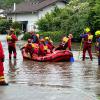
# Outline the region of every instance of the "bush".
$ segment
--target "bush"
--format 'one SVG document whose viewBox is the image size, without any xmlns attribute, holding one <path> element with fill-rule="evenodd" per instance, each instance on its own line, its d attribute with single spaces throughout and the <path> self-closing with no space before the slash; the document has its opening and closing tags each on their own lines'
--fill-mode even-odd
<svg viewBox="0 0 100 100">
<path fill-rule="evenodd" d="M 12 23 L 11 27 L 14 29 L 21 29 L 21 24 L 20 23 L 15 21 L 15 22 Z"/>
<path fill-rule="evenodd" d="M 20 31 L 20 29 L 15 29 L 15 32 L 14 32 L 17 37 L 21 34 Z"/>
<path fill-rule="evenodd" d="M 40 34 L 41 36 L 41 34 L 45 37 L 50 37 L 53 41 L 54 42 L 60 42 L 62 37 L 62 36 L 66 34 L 67 36 L 67 34 L 60 31 L 55 31 L 53 32 L 38 32 L 38 34 Z"/>
<path fill-rule="evenodd" d="M 54 36 L 54 34 L 52 34 L 53 31 L 62 31 L 67 34 L 71 32 L 73 33 L 74 38 L 78 38 L 78 39 L 80 38 L 80 34 L 83 33 L 84 29 L 84 28 L 89 26 L 91 29 L 91 27 L 88 23 L 89 12 L 90 12 L 89 2 L 88 2 L 84 0 L 83 1 L 77 0 L 70 0 L 70 1 L 66 6 L 64 9 L 60 9 L 56 8 L 51 13 L 47 13 L 44 18 L 43 16 L 42 19 L 40 19 L 37 23 L 39 31 L 45 32 L 46 31 L 51 31 L 51 34 Z M 56 34 L 56 36 L 59 40 L 59 36 L 61 36 L 61 34 L 64 35 L 61 33 L 60 35 L 57 36 Z M 58 32 L 57 34 L 59 34 Z"/>
<path fill-rule="evenodd" d="M 54 42 L 60 42 L 62 37 L 62 36 L 66 34 L 66 35 L 68 34 L 58 31 L 54 31 L 56 32 L 38 32 L 39 35 L 43 35 L 45 37 L 50 37 L 53 41 Z M 23 40 L 26 40 L 30 38 L 31 37 L 30 33 L 26 32 L 23 37 Z"/>
<path fill-rule="evenodd" d="M 5 19 L 0 19 L 0 33 L 2 34 L 7 31 L 5 30 L 8 29 L 10 25 L 9 26 L 9 21 L 8 21 Z"/>
<path fill-rule="evenodd" d="M 23 37 L 23 40 L 28 40 L 31 36 L 29 32 L 26 32 Z"/>
</svg>

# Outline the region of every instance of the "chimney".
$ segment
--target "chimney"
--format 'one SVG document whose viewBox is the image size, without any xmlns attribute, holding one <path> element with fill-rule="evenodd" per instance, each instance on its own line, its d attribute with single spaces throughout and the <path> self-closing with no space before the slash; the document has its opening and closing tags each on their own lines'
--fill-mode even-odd
<svg viewBox="0 0 100 100">
<path fill-rule="evenodd" d="M 14 3 L 13 10 L 14 12 L 16 9 L 16 3 Z"/>
</svg>

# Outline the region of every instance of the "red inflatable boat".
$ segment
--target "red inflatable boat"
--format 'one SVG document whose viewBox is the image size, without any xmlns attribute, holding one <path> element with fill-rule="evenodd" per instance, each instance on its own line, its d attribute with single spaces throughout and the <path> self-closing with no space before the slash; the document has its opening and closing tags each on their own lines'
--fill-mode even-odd
<svg viewBox="0 0 100 100">
<path fill-rule="evenodd" d="M 30 57 L 30 55 L 25 52 L 25 49 L 22 49 L 22 55 L 24 59 L 28 59 L 41 62 L 48 62 L 46 61 L 53 62 L 66 61 L 70 61 L 70 58 L 74 56 L 73 55 L 69 50 L 59 50 L 52 52 L 54 53 L 48 54 L 45 56 L 39 56 L 35 54 L 34 56 L 34 53 L 32 57 Z"/>
</svg>

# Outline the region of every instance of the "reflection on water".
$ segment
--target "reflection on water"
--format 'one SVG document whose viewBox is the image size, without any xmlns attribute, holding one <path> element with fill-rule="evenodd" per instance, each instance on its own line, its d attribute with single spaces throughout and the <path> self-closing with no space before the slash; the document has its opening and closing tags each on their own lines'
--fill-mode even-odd
<svg viewBox="0 0 100 100">
<path fill-rule="evenodd" d="M 15 83 L 16 76 L 17 74 L 16 62 L 15 58 L 14 60 L 9 60 L 9 64 L 7 65 L 9 65 L 8 70 L 8 74 L 10 80 L 11 78 L 11 81 Z"/>
<path fill-rule="evenodd" d="M 16 70 L 16 60 L 12 61 L 13 60 L 9 60 L 9 72 L 15 72 Z"/>
<path fill-rule="evenodd" d="M 100 67 L 98 67 L 97 72 L 97 81 L 98 79 L 100 83 Z"/>
<path fill-rule="evenodd" d="M 80 58 L 79 60 L 78 57 L 79 52 L 77 51 L 73 51 L 74 56 L 75 60 L 75 62 L 74 63 L 66 62 L 36 62 L 27 60 L 23 60 L 22 57 L 19 47 L 17 43 L 17 60 L 12 59 L 14 60 L 9 61 L 7 57 L 8 54 L 7 49 L 7 44 L 5 49 L 4 47 L 5 54 L 6 56 L 5 65 L 5 74 L 7 74 L 8 80 L 10 83 L 27 84 L 31 86 L 32 85 L 48 86 L 52 88 L 54 87 L 67 88 L 71 88 L 84 94 L 90 96 L 95 97 L 95 99 L 93 100 L 97 100 L 96 98 L 100 97 L 100 68 L 98 67 L 97 58 L 93 59 L 92 63 L 89 59 L 86 59 L 86 61 L 82 62 Z M 3 44 L 6 44 L 5 40 L 4 42 L 3 40 Z M 19 43 L 20 45 L 20 42 Z"/>
<path fill-rule="evenodd" d="M 71 75 L 70 77 L 70 67 L 68 67 L 72 64 L 70 63 L 66 64 L 66 62 L 54 63 L 38 62 L 31 62 L 30 60 L 30 63 L 24 62 L 24 66 L 26 66 L 24 69 L 24 71 L 28 74 L 30 75 L 27 75 L 29 80 L 29 83 L 34 84 L 32 85 L 37 84 L 44 85 L 42 84 L 47 85 L 55 85 L 64 86 L 62 85 L 66 86 L 68 83 L 72 83 L 68 81 L 72 81 L 70 79 Z"/>
</svg>

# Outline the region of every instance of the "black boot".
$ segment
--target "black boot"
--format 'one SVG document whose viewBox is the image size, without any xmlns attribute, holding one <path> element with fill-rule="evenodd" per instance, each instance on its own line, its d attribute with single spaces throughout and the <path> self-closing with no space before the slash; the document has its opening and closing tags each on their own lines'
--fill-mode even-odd
<svg viewBox="0 0 100 100">
<path fill-rule="evenodd" d="M 11 60 L 11 57 L 9 57 L 9 60 Z"/>
<path fill-rule="evenodd" d="M 16 57 L 13 58 L 16 60 Z"/>
<path fill-rule="evenodd" d="M 4 81 L 1 81 L 0 84 L 0 86 L 7 86 L 9 84 Z"/>
</svg>

